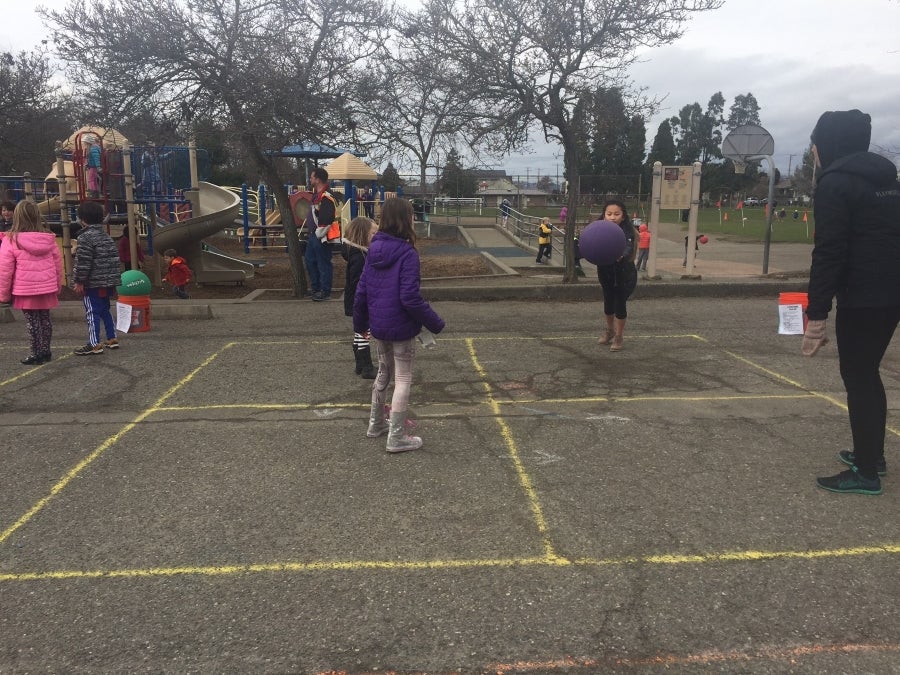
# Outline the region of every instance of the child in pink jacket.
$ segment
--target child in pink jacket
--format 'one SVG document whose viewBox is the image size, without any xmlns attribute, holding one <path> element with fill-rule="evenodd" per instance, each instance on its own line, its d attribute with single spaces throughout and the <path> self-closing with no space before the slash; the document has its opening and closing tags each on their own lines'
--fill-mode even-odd
<svg viewBox="0 0 900 675">
<path fill-rule="evenodd" d="M 51 349 L 52 325 L 50 317 L 50 309 L 59 305 L 58 296 L 63 283 L 61 258 L 54 234 L 43 225 L 37 206 L 33 202 L 20 201 L 15 208 L 13 215 L 13 225 L 4 238 L 0 250 L 0 302 L 11 303 L 14 308 L 23 310 L 25 321 L 31 344 L 31 354 L 20 361 L 27 365 L 39 365 L 51 360 Z"/>
</svg>

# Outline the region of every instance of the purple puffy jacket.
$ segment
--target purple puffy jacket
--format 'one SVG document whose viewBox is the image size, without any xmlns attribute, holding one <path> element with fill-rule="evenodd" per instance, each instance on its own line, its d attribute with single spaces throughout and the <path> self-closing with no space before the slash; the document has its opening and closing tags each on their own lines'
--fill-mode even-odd
<svg viewBox="0 0 900 675">
<path fill-rule="evenodd" d="M 418 335 L 423 326 L 433 333 L 440 333 L 446 324 L 420 295 L 420 263 L 418 253 L 408 241 L 378 231 L 374 236 L 370 245 L 364 268 L 356 290 L 353 311 L 354 332 L 362 333 L 369 329 L 373 337 L 380 340 L 396 342 L 409 340 Z"/>
</svg>

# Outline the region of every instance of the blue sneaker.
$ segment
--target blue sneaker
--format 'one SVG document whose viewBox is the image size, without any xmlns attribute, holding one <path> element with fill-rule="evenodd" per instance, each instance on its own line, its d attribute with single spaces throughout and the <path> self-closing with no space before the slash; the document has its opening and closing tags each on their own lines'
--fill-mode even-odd
<svg viewBox="0 0 900 675">
<path fill-rule="evenodd" d="M 842 472 L 834 476 L 828 477 L 817 478 L 817 485 L 822 488 L 829 491 L 839 493 L 852 493 L 870 495 L 879 495 L 883 492 L 880 479 L 877 475 L 874 479 L 868 479 L 861 475 L 855 465 L 850 469 Z"/>
<path fill-rule="evenodd" d="M 843 450 L 838 453 L 840 461 L 849 466 L 855 466 L 855 454 L 849 450 Z M 886 467 L 886 461 L 883 455 L 876 464 L 876 469 L 879 476 L 885 476 L 887 472 Z"/>
</svg>

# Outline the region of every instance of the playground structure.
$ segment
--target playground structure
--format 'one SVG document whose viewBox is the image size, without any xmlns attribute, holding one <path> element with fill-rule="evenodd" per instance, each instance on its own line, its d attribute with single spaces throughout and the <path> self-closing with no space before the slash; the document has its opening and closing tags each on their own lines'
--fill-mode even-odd
<svg viewBox="0 0 900 675">
<path fill-rule="evenodd" d="M 57 146 L 55 166 L 44 180 L 35 180 L 30 176 L 0 178 L 0 184 L 7 198 L 34 200 L 50 227 L 60 237 L 66 278 L 70 282 L 73 267 L 71 242 L 77 205 L 90 199 L 102 203 L 108 215 L 107 230 L 115 234 L 114 228 L 129 227 L 133 265 L 137 265 L 136 247 L 143 237 L 155 262 L 149 274 L 157 286 L 161 283 L 161 254 L 168 248 L 175 248 L 193 270 L 195 283 L 241 283 L 254 275 L 253 264 L 217 252 L 206 250 L 202 240 L 233 224 L 241 209 L 241 199 L 227 189 L 199 180 L 197 149 L 191 144 L 187 147 L 133 146 L 115 130 L 90 126 L 81 128 Z M 101 146 L 101 165 L 102 187 L 97 195 L 87 189 L 86 148 L 93 141 Z M 136 156 L 139 172 L 135 173 L 131 167 Z"/>
<path fill-rule="evenodd" d="M 100 201 L 108 215 L 106 230 L 115 236 L 128 227 L 133 269 L 138 267 L 136 248 L 144 240 L 152 261 L 144 267 L 154 284 L 161 286 L 163 271 L 162 253 L 171 248 L 188 261 L 197 284 L 240 283 L 255 276 L 255 262 L 235 258 L 205 243 L 205 239 L 238 224 L 243 225 L 244 252 L 285 243 L 280 211 L 263 184 L 256 192 L 247 188 L 222 187 L 200 180 L 197 149 L 193 146 L 133 146 L 118 130 L 86 125 L 56 146 L 56 163 L 43 181 L 30 176 L 0 177 L 0 187 L 7 198 L 34 200 L 50 228 L 58 235 L 67 282 L 72 281 L 72 240 L 77 233 L 76 206 L 85 201 Z M 377 173 L 352 153 L 344 152 L 327 165 L 330 178 L 338 184 L 332 189 L 341 202 L 340 219 L 345 226 L 364 206 L 375 217 L 386 196 L 383 190 L 373 190 L 367 205 L 353 181 L 376 181 Z M 298 226 L 305 220 L 312 194 L 301 188 L 289 187 L 290 207 Z M 100 190 L 90 190 L 87 163 L 90 146 L 100 145 Z"/>
</svg>

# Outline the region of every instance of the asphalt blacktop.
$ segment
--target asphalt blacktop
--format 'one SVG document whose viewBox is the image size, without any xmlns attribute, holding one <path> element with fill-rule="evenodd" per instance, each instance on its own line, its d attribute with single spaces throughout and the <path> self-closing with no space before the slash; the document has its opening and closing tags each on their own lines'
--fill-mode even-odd
<svg viewBox="0 0 900 675">
<path fill-rule="evenodd" d="M 777 245 L 770 264 L 784 277 L 713 275 L 714 266 L 735 267 L 713 240 L 697 262 L 701 278 L 642 280 L 630 308 L 624 351 L 614 354 L 597 344 L 602 310 L 595 281 L 581 283 L 583 297 L 556 296 L 560 281 L 425 280 L 424 290 L 447 324 L 436 349 L 418 352 L 410 405 L 425 448 L 398 456 L 384 453 L 383 440 L 365 438 L 370 383 L 353 375 L 349 322 L 340 302 L 315 303 L 262 292 L 238 302 L 153 303 L 151 331 L 121 335 L 122 349 L 84 358 L 71 353 L 85 338 L 75 305 L 60 308 L 54 326 L 54 361 L 38 367 L 21 366 L 26 340 L 20 313 L 0 326 L 0 421 L 3 435 L 0 521 L 0 672 L 394 672 L 463 673 L 726 672 L 759 673 L 900 672 L 900 490 L 889 472 L 881 496 L 836 495 L 816 489 L 813 478 L 841 470 L 836 453 L 850 444 L 843 391 L 833 345 L 811 360 L 799 356 L 799 336 L 777 336 L 777 293 L 803 283 Z M 900 361 L 895 345 L 884 358 L 889 407 L 888 470 L 897 462 Z M 511 299 L 503 286 L 533 289 Z"/>
</svg>

